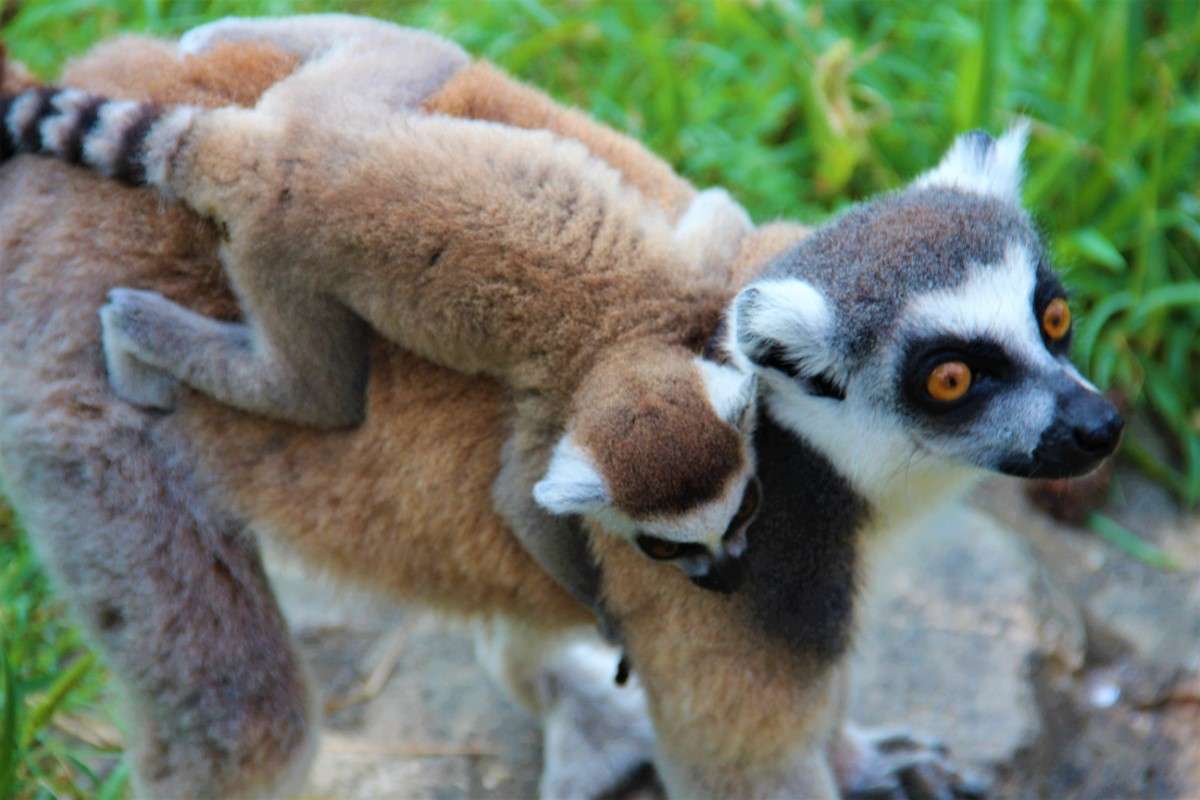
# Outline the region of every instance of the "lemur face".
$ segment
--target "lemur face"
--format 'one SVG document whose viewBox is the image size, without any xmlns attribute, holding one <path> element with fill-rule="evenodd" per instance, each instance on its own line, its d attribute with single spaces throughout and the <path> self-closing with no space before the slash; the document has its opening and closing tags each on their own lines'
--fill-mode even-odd
<svg viewBox="0 0 1200 800">
<path fill-rule="evenodd" d="M 1068 477 L 1089 472 L 1116 449 L 1123 425 L 1120 415 L 1067 360 L 1072 329 L 1069 300 L 1026 213 L 1019 206 L 1020 159 L 1025 137 L 1023 126 L 994 141 L 982 133 L 961 136 L 940 164 L 905 190 L 850 209 L 779 260 L 736 298 L 731 315 L 729 348 L 742 363 L 760 370 L 769 402 L 780 420 L 808 438 L 869 496 L 879 497 L 904 485 L 941 484 L 949 474 L 984 469 L 1025 477 Z"/>
<path fill-rule="evenodd" d="M 731 592 L 739 583 L 747 530 L 757 511 L 761 494 L 755 477 L 752 444 L 756 407 L 756 376 L 689 355 L 685 359 L 659 363 L 619 365 L 612 375 L 601 376 L 588 390 L 566 433 L 556 446 L 545 476 L 534 488 L 534 499 L 553 514 L 581 514 L 597 520 L 606 531 L 628 538 L 646 557 L 675 565 L 701 587 Z"/>
</svg>

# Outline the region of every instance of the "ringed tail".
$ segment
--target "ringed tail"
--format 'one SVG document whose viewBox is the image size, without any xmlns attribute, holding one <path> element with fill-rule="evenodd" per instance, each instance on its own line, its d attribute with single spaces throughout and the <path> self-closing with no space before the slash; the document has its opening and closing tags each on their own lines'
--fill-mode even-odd
<svg viewBox="0 0 1200 800">
<path fill-rule="evenodd" d="M 113 100 L 71 88 L 41 87 L 0 97 L 0 162 L 24 153 L 52 156 L 67 163 L 85 166 L 130 186 L 154 186 L 166 192 L 172 159 L 179 151 L 200 109 L 188 106 L 163 107 L 152 103 Z"/>
</svg>

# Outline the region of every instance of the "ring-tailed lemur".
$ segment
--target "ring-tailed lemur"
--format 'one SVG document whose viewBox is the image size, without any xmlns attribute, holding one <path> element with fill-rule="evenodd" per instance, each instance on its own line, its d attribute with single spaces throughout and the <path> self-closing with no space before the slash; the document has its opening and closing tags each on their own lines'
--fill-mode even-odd
<svg viewBox="0 0 1200 800">
<path fill-rule="evenodd" d="M 938 257 L 947 239 L 967 231 L 972 257 L 994 253 L 968 230 L 1018 212 L 994 182 L 959 214 L 953 170 L 943 169 L 941 203 L 925 210 L 915 195 L 901 204 L 930 224 L 911 226 L 894 216 L 873 226 L 871 205 L 858 210 L 856 225 L 828 227 L 823 246 L 801 247 L 776 263 L 772 282 L 807 279 L 819 300 L 798 310 L 796 319 L 828 323 L 745 337 L 767 376 L 764 422 L 756 434 L 767 505 L 752 529 L 751 579 L 743 586 L 766 637 L 743 631 L 740 603 L 700 592 L 605 540 L 599 542 L 606 591 L 629 622 L 629 648 L 655 708 L 660 767 L 673 794 L 818 796 L 797 786 L 826 790 L 830 756 L 821 750 L 840 714 L 821 720 L 827 684 L 812 666 L 840 671 L 849 628 L 858 551 L 869 531 L 919 509 L 904 499 L 927 501 L 958 481 L 964 463 L 994 467 L 1006 458 L 980 457 L 947 417 L 937 452 L 926 452 L 939 428 L 918 413 L 909 424 L 898 373 L 875 371 L 868 358 L 846 372 L 844 384 L 799 369 L 791 341 L 812 332 L 811 353 L 841 352 L 887 278 L 905 289 L 895 303 L 883 302 L 873 346 L 881 359 L 937 322 L 955 332 L 965 317 L 912 318 L 913 305 L 924 293 L 921 263 L 939 274 L 937 298 L 966 298 L 967 316 L 1002 335 L 1011 328 L 985 311 L 992 304 L 1017 325 L 1016 347 L 1031 339 L 1022 319 L 1061 335 L 1067 315 L 1026 295 L 1027 282 L 996 282 L 972 292 L 996 264 L 959 264 Z M 29 522 L 72 579 L 68 585 L 86 613 L 107 615 L 100 636 L 156 714 L 143 774 L 184 787 L 221 769 L 228 788 L 235 760 L 243 778 L 268 776 L 278 762 L 256 758 L 262 742 L 296 730 L 295 715 L 261 702 L 263 688 L 279 686 L 275 647 L 260 646 L 270 623 L 250 614 L 264 589 L 243 579 L 235 553 L 201 551 L 183 561 L 178 545 L 205 546 L 206 535 L 162 538 L 163 526 L 208 508 L 177 491 L 173 472 L 154 473 L 160 458 L 176 468 L 194 455 L 154 451 L 156 438 L 128 436 L 126 414 L 95 412 L 105 395 L 87 383 L 96 336 L 79 318 L 92 309 L 105 275 L 151 274 L 166 284 L 189 269 L 185 256 L 155 248 L 163 229 L 190 243 L 199 235 L 181 214 L 155 218 L 130 192 L 114 199 L 81 179 L 61 195 L 59 172 L 16 166 L 5 208 L 5 293 L 19 300 L 0 324 L 12 346 L 8 369 L 4 452 Z M 401 370 L 372 391 L 385 415 L 372 414 L 365 436 L 314 436 L 198 403 L 186 432 L 258 527 L 294 543 L 316 564 L 338 563 L 341 575 L 391 592 L 483 615 L 513 608 L 542 625 L 552 613 L 512 587 L 537 582 L 536 570 L 495 557 L 508 537 L 488 515 L 486 481 L 474 481 L 455 504 L 446 504 L 444 487 L 492 464 L 478 455 L 503 439 L 501 401 L 488 382 L 471 382 L 382 347 L 385 363 Z M 1041 353 L 1019 353 L 1023 376 L 1007 374 L 995 394 L 971 397 L 959 408 L 988 408 L 994 396 L 1050 391 L 1065 398 L 1059 419 L 1014 421 L 1046 447 L 1012 447 L 1016 462 L 1080 471 L 1099 458 L 1103 447 L 1079 458 L 1077 439 L 1120 426 L 1098 405 L 1090 416 L 1077 407 L 1088 396 L 1053 385 L 1072 371 L 1060 362 L 1037 365 Z M 170 702 L 206 675 L 193 667 L 215 652 L 238 666 L 202 696 L 222 713 Z M 211 728 L 190 722 L 245 720 L 264 723 L 221 751 L 238 757 L 214 759 Z M 904 373 L 943 398 L 960 390 L 971 366 Z M 133 585 L 111 571 L 112 552 L 195 569 L 150 570 Z M 985 186 L 980 176 L 1005 163 L 993 155 L 959 159 L 969 192 Z M 119 226 L 82 238 L 72 226 L 79 219 L 104 219 L 109 202 L 125 211 Z M 404 380 L 408 370 L 420 372 L 455 397 L 452 412 Z M 182 636 L 193 646 L 217 630 L 223 647 L 179 649 L 179 659 L 161 660 L 162 640 Z M 882 263 L 856 262 L 852 236 L 871 233 L 871 253 L 898 247 Z M 208 625 L 213 607 L 237 611 L 263 627 Z M 31 236 L 66 196 L 72 215 L 55 220 L 50 236 Z M 846 280 L 818 273 L 833 252 L 845 256 Z M 196 302 L 211 302 L 216 288 L 200 280 L 183 289 Z M 112 492 L 136 482 L 139 503 L 113 503 Z M 75 403 L 63 386 L 88 388 L 97 407 Z M 384 452 L 370 437 L 402 438 L 409 450 Z M 136 251 L 136 268 L 113 256 L 131 241 Z M 780 643 L 801 655 L 795 662 L 773 657 Z M 152 625 L 159 605 L 171 610 L 171 625 Z M 53 373 L 32 363 L 58 359 L 70 365 Z M 780 342 L 779 359 L 774 359 L 755 342 Z M 104 556 L 93 565 L 76 555 L 88 547 Z M 876 454 L 902 469 L 871 468 Z M 744 319 L 768 320 L 750 306 Z M 755 298 L 779 298 L 775 286 Z M 786 414 L 792 403 L 812 414 Z M 451 413 L 471 424 L 446 424 Z M 437 433 L 405 435 L 428 425 Z M 484 531 L 461 524 L 483 520 Z M 415 468 L 425 481 L 406 479 Z M 823 430 L 840 425 L 841 438 Z"/>
<path fill-rule="evenodd" d="M 902 190 L 856 206 L 821 227 L 737 294 L 721 336 L 725 351 L 746 368 L 758 370 L 763 401 L 756 447 L 764 490 L 763 511 L 750 533 L 748 578 L 759 614 L 786 639 L 837 655 L 847 643 L 858 549 L 864 545 L 862 530 L 899 527 L 934 508 L 984 470 L 1022 477 L 1064 478 L 1088 472 L 1116 449 L 1124 423 L 1116 410 L 1070 363 L 1071 318 L 1066 293 L 1020 200 L 1021 159 L 1028 128 L 1020 124 L 996 141 L 979 131 L 959 137 L 939 165 Z M 783 532 L 794 528 L 804 533 L 791 543 Z"/>
<path fill-rule="evenodd" d="M 621 183 L 617 173 L 578 144 L 543 132 L 420 113 L 413 107 L 457 65 L 457 49 L 405 74 L 408 105 L 398 114 L 373 105 L 351 125 L 336 113 L 341 62 L 362 57 L 340 49 L 273 87 L 254 109 L 163 108 L 131 102 L 112 102 L 72 89 L 39 89 L 3 99 L 3 154 L 40 151 L 133 185 L 150 185 L 220 222 L 227 234 L 222 259 L 243 304 L 247 324 L 221 322 L 198 315 L 154 293 L 116 288 L 101 313 L 107 364 L 117 393 L 145 406 L 171 408 L 180 382 L 242 409 L 327 428 L 355 424 L 363 418 L 367 325 L 398 344 L 447 367 L 499 377 L 514 390 L 518 416 L 496 491 L 497 502 L 544 564 L 584 595 L 569 565 L 577 559 L 566 517 L 589 514 L 637 544 L 648 557 L 674 563 L 702 586 L 727 592 L 734 586 L 746 528 L 758 505 L 750 440 L 755 418 L 755 377 L 696 355 L 728 298 L 727 281 L 685 261 L 676 232 L 659 209 Z M 684 235 L 701 240 L 708 232 L 696 217 L 727 213 L 745 230 L 750 220 L 723 192 L 709 192 L 681 222 Z M 328 113 L 313 115 L 314 97 Z M 550 525 L 545 510 L 564 519 Z"/>
</svg>

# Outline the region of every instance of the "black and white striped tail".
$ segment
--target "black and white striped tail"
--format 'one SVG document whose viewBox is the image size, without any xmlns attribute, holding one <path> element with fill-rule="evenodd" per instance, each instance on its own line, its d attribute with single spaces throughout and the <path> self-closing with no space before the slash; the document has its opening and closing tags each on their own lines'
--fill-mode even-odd
<svg viewBox="0 0 1200 800">
<path fill-rule="evenodd" d="M 187 107 L 163 108 L 153 104 L 111 100 L 76 89 L 43 87 L 0 98 L 0 160 L 6 160 L 19 153 L 37 153 L 56 157 L 68 163 L 88 166 L 107 176 L 129 185 L 162 185 L 166 177 L 166 161 L 177 148 L 178 141 L 187 131 L 195 109 Z"/>
</svg>

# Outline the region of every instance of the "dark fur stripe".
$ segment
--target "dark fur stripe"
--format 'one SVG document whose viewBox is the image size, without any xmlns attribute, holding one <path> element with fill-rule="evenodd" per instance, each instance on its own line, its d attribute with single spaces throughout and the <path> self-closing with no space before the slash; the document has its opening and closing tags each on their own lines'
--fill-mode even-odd
<svg viewBox="0 0 1200 800">
<path fill-rule="evenodd" d="M 104 98 L 94 97 L 86 101 L 79 111 L 75 124 L 68 134 L 63 144 L 62 158 L 68 163 L 75 164 L 81 163 L 83 154 L 83 143 L 87 136 L 97 124 L 101 107 L 107 102 Z"/>
<path fill-rule="evenodd" d="M 146 105 L 140 109 L 138 117 L 123 133 L 120 146 L 114 162 L 112 177 L 124 183 L 136 186 L 145 184 L 145 170 L 142 160 L 144 142 L 154 124 L 158 121 L 161 115 L 161 109 L 154 105 Z"/>
<path fill-rule="evenodd" d="M 748 546 L 744 560 L 747 573 L 742 590 L 749 596 L 751 615 L 764 632 L 798 653 L 828 664 L 841 658 L 850 644 L 858 579 L 858 540 L 870 513 L 866 502 L 826 458 L 804 439 L 777 423 L 763 403 L 755 436 L 759 478 L 763 489 L 762 509 L 748 531 Z"/>
<path fill-rule="evenodd" d="M 16 144 L 8 128 L 7 117 L 15 98 L 14 96 L 5 95 L 0 98 L 0 160 L 7 160 L 16 154 Z"/>
<path fill-rule="evenodd" d="M 59 90 L 50 86 L 34 90 L 38 100 L 35 112 L 19 134 L 19 149 L 24 152 L 36 153 L 41 151 L 42 147 L 40 128 L 43 121 L 56 112 L 52 100 Z"/>
</svg>

